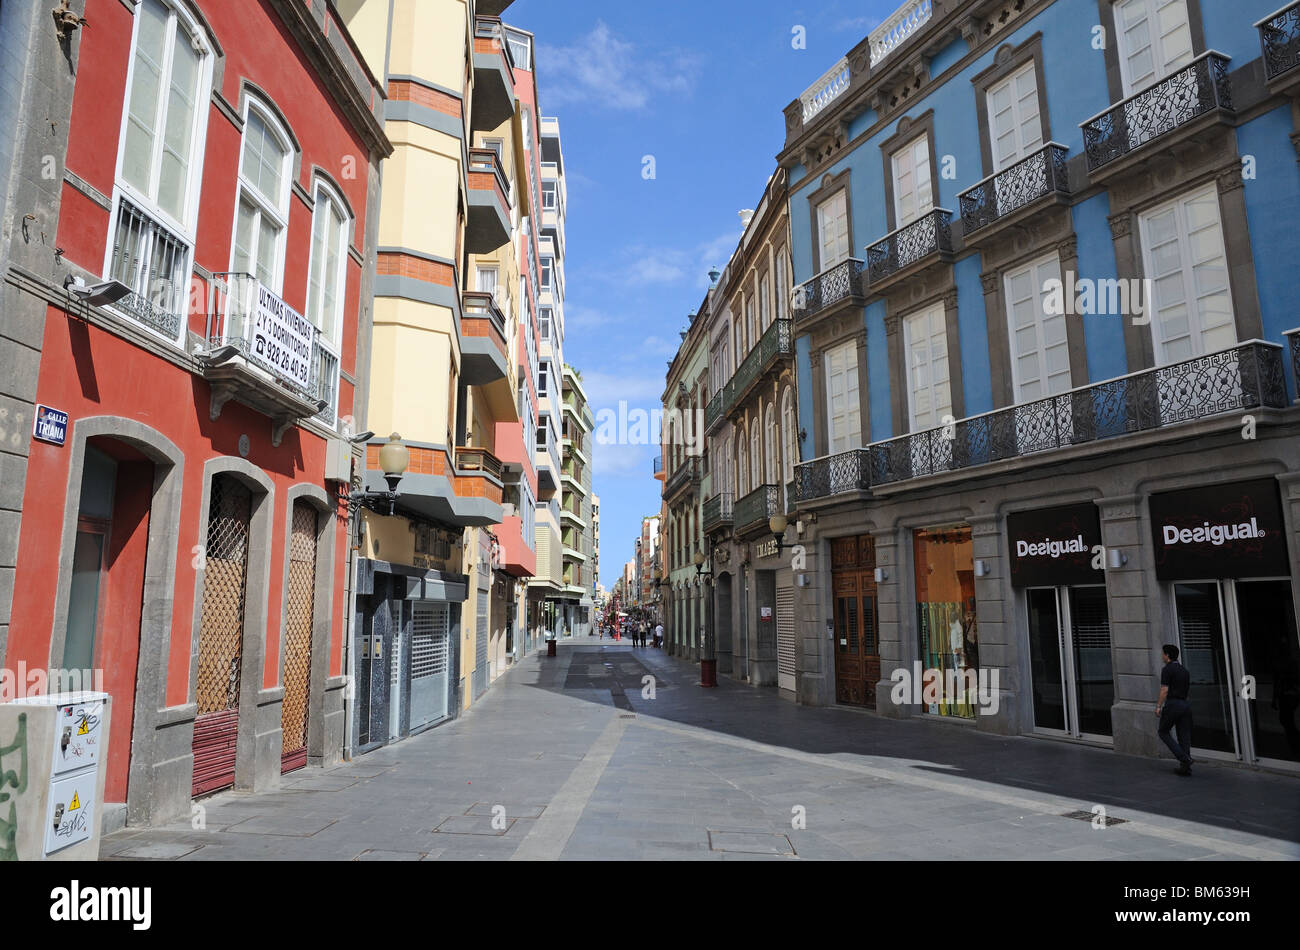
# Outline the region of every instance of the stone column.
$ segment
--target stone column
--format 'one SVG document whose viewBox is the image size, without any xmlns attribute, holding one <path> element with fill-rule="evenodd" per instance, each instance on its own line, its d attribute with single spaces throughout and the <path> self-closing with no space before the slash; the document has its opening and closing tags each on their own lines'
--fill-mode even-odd
<svg viewBox="0 0 1300 950">
<path fill-rule="evenodd" d="M 977 709 L 977 729 L 1004 735 L 1019 735 L 1023 726 L 1020 705 L 1021 671 L 1025 666 L 1021 653 L 1014 615 L 1014 595 L 1010 585 L 1003 519 L 998 514 L 970 517 L 974 560 L 983 561 L 988 571 L 987 576 L 975 578 L 977 613 L 978 654 L 981 680 L 981 704 Z"/>
<path fill-rule="evenodd" d="M 804 571 L 809 580 L 808 586 L 796 589 L 796 631 L 798 639 L 796 669 L 796 700 L 802 704 L 820 706 L 831 705 L 835 702 L 834 659 L 830 637 L 827 632 L 826 622 L 832 615 L 830 561 L 828 544 L 821 538 L 820 524 L 815 523 L 804 544 Z"/>
<path fill-rule="evenodd" d="M 914 623 L 910 619 L 916 610 L 909 600 L 911 585 L 905 574 L 911 570 L 911 558 L 906 555 L 906 530 L 873 532 L 877 568 L 883 571 L 885 577 L 877 583 L 878 632 L 882 679 L 876 684 L 877 714 L 892 718 L 908 718 L 917 711 L 911 704 L 910 690 L 901 704 L 893 700 L 894 681 L 890 677 L 896 669 L 904 669 L 911 677 L 918 652 L 914 634 Z"/>
<path fill-rule="evenodd" d="M 1098 499 L 1102 536 L 1115 689 L 1112 719 L 1115 751 L 1154 757 L 1159 749 L 1153 712 L 1158 689 L 1159 645 L 1162 612 L 1155 598 L 1157 587 L 1147 582 L 1155 573 L 1154 552 L 1142 511 L 1141 495 L 1123 495 Z M 1109 553 L 1118 549 L 1127 559 L 1127 563 L 1117 568 L 1109 566 Z"/>
</svg>

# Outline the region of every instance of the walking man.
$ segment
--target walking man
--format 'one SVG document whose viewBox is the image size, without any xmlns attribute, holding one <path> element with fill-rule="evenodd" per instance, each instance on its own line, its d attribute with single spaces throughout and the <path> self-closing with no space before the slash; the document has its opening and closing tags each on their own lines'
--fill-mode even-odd
<svg viewBox="0 0 1300 950">
<path fill-rule="evenodd" d="M 1189 699 L 1190 675 L 1184 666 L 1178 662 L 1179 648 L 1173 644 L 1164 644 L 1162 648 L 1162 656 L 1165 664 L 1161 675 L 1161 687 L 1155 712 L 1159 719 L 1158 735 L 1180 763 L 1175 773 L 1181 776 L 1190 776 L 1192 763 L 1191 750 L 1192 715 Z M 1174 728 L 1177 733 L 1177 743 L 1170 733 Z"/>
</svg>

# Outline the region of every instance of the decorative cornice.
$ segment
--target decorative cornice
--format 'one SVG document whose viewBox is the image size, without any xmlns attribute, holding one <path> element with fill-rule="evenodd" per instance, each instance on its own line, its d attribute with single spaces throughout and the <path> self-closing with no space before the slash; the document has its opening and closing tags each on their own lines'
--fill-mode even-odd
<svg viewBox="0 0 1300 950">
<path fill-rule="evenodd" d="M 1076 235 L 1072 234 L 1058 243 L 1057 248 L 1058 255 L 1062 258 L 1077 258 L 1078 254 L 1078 243 Z"/>
<path fill-rule="evenodd" d="M 1244 182 L 1241 162 L 1235 161 L 1230 165 L 1226 166 L 1217 173 L 1216 180 L 1219 194 L 1223 195 L 1235 190 L 1244 188 Z"/>
<path fill-rule="evenodd" d="M 1000 280 L 1000 274 L 996 271 L 985 272 L 980 275 L 983 291 L 986 296 L 997 292 Z"/>
<path fill-rule="evenodd" d="M 1131 232 L 1133 216 L 1131 212 L 1123 212 L 1116 215 L 1110 216 L 1108 220 L 1110 225 L 1113 239 L 1117 240 L 1129 236 Z"/>
</svg>

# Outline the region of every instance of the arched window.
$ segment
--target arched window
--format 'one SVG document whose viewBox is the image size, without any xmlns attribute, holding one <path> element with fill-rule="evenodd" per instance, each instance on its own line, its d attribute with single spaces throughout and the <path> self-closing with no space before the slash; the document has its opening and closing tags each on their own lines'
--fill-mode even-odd
<svg viewBox="0 0 1300 950">
<path fill-rule="evenodd" d="M 765 465 L 765 480 L 767 484 L 780 484 L 781 481 L 778 476 L 778 431 L 776 427 L 776 419 L 774 407 L 770 402 L 765 410 L 764 425 Z"/>
<path fill-rule="evenodd" d="M 750 491 L 754 491 L 763 484 L 762 479 L 761 466 L 762 458 L 761 454 L 759 417 L 755 416 L 750 425 L 750 478 L 751 484 Z"/>
<path fill-rule="evenodd" d="M 269 106 L 249 95 L 244 104 L 244 130 L 239 169 L 234 239 L 232 245 L 230 271 L 235 274 L 251 274 L 275 294 L 283 295 L 284 254 L 294 147 L 290 137 Z"/>
<path fill-rule="evenodd" d="M 747 449 L 743 425 L 737 429 L 737 448 L 736 453 L 737 467 L 737 499 L 749 493 L 749 475 Z"/>
<path fill-rule="evenodd" d="M 337 349 L 341 339 L 346 288 L 347 250 L 351 239 L 352 219 L 342 198 L 324 179 L 318 177 L 315 184 L 312 240 L 310 256 L 306 315 L 320 331 L 326 342 Z"/>
<path fill-rule="evenodd" d="M 794 467 L 799 459 L 798 438 L 798 427 L 794 410 L 793 387 L 787 386 L 782 397 L 781 420 L 781 428 L 783 443 L 783 468 L 782 482 L 785 486 L 794 480 Z"/>
</svg>

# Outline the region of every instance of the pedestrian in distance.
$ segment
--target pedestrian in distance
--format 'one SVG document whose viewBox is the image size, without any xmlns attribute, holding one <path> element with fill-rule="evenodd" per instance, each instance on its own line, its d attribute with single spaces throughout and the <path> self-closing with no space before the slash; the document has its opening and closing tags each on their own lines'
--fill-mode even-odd
<svg viewBox="0 0 1300 950">
<path fill-rule="evenodd" d="M 1164 644 L 1162 648 L 1162 657 L 1165 664 L 1161 674 L 1161 687 L 1155 712 L 1159 719 L 1158 735 L 1179 762 L 1176 774 L 1190 777 L 1193 761 L 1191 754 L 1192 712 L 1189 700 L 1190 674 L 1182 664 L 1178 662 L 1179 648 L 1173 644 Z M 1170 730 L 1176 731 L 1177 739 L 1176 743 Z"/>
<path fill-rule="evenodd" d="M 663 649 L 663 644 L 664 630 L 661 623 L 656 625 L 654 632 L 655 647 L 659 649 Z"/>
</svg>

